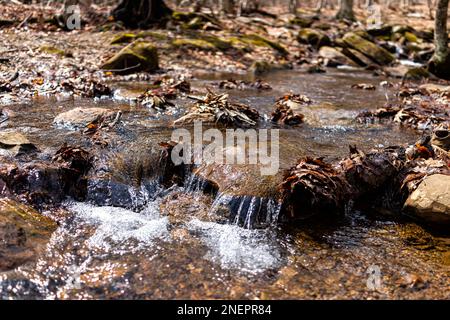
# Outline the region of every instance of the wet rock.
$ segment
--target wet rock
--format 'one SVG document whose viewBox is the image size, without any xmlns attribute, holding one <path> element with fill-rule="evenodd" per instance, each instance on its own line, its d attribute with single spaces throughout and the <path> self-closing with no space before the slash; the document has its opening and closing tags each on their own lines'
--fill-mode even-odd
<svg viewBox="0 0 450 320">
<path fill-rule="evenodd" d="M 176 192 L 170 194 L 163 199 L 160 205 L 161 215 L 168 216 L 169 222 L 173 225 L 180 225 L 189 222 L 193 217 L 203 221 L 223 221 L 223 216 L 222 218 L 210 213 L 211 204 L 213 199 L 208 195 L 197 193 L 192 193 Z"/>
<path fill-rule="evenodd" d="M 0 132 L 0 155 L 7 156 L 17 156 L 21 154 L 37 151 L 36 146 L 29 141 L 25 136 L 20 133 L 14 132 Z"/>
<path fill-rule="evenodd" d="M 343 40 L 346 45 L 362 53 L 371 59 L 375 62 L 381 65 L 385 65 L 390 63 L 394 61 L 394 56 L 386 50 L 372 42 L 367 40 L 356 34 L 351 32 L 344 35 Z"/>
<path fill-rule="evenodd" d="M 114 120 L 117 113 L 113 111 L 107 109 L 94 107 L 95 108 L 76 108 L 60 114 L 56 116 L 53 122 L 55 126 L 63 127 L 72 130 L 82 129 L 87 127 L 89 124 L 99 120 L 100 118 Z"/>
<path fill-rule="evenodd" d="M 10 199 L 0 199 L 0 240 L 0 267 L 0 271 L 7 271 L 29 262 L 35 261 L 40 253 L 44 251 L 52 233 L 57 227 L 56 223 L 27 206 Z"/>
<path fill-rule="evenodd" d="M 278 221 L 280 209 L 280 195 L 278 187 L 282 180 L 282 174 L 279 172 L 273 175 L 261 175 L 261 165 L 240 164 L 202 164 L 193 171 L 193 178 L 198 179 L 203 187 L 200 191 L 212 188 L 217 195 L 210 212 L 226 218 L 230 221 L 246 227 L 261 227 Z M 224 150 L 227 153 L 235 153 L 244 152 L 238 148 Z"/>
<path fill-rule="evenodd" d="M 300 30 L 297 36 L 297 40 L 301 43 L 308 44 L 313 46 L 317 48 L 319 48 L 323 46 L 328 46 L 332 43 L 331 42 L 330 38 L 324 33 L 322 31 L 308 28 L 303 28 L 305 29 Z"/>
<path fill-rule="evenodd" d="M 102 155 L 93 163 L 93 167 L 87 176 L 86 196 L 86 200 L 97 205 L 122 207 L 129 209 L 141 209 L 156 192 L 160 180 L 164 173 L 165 164 L 161 160 L 161 149 L 154 143 L 137 140 L 137 142 L 129 143 L 120 147 L 121 151 L 113 151 Z"/>
<path fill-rule="evenodd" d="M 151 72 L 157 70 L 159 67 L 157 49 L 151 43 L 139 40 L 138 40 L 125 47 L 101 66 L 101 69 L 121 74 L 128 74 L 143 71 Z"/>
<path fill-rule="evenodd" d="M 351 59 L 344 54 L 339 49 L 331 47 L 326 46 L 322 46 L 319 51 L 319 56 L 325 59 L 326 60 L 325 65 L 329 67 L 335 67 L 341 65 L 345 65 L 357 67 L 358 66 L 360 66 Z"/>
<path fill-rule="evenodd" d="M 319 213 L 342 212 L 349 200 L 357 201 L 369 195 L 373 202 L 375 195 L 385 192 L 387 184 L 391 184 L 393 179 L 397 176 L 402 165 L 399 148 L 387 148 L 380 151 L 374 151 L 366 154 L 350 146 L 351 155 L 334 165 L 326 162 L 319 158 L 312 158 L 308 157 L 298 160 L 297 164 L 285 172 L 281 187 L 283 206 L 283 215 L 289 219 L 303 219 Z M 369 201 L 366 197 L 365 202 Z"/>
<path fill-rule="evenodd" d="M 421 182 L 416 190 L 412 192 L 406 201 L 404 207 L 404 211 L 427 222 L 432 223 L 450 225 L 450 175 L 435 174 L 427 177 Z"/>
<path fill-rule="evenodd" d="M 271 72 L 271 71 L 282 70 L 291 68 L 291 65 L 287 64 L 274 64 L 263 60 L 261 61 L 257 61 L 253 62 L 251 66 L 249 68 L 249 72 L 252 74 L 257 76 L 260 75 Z"/>
</svg>

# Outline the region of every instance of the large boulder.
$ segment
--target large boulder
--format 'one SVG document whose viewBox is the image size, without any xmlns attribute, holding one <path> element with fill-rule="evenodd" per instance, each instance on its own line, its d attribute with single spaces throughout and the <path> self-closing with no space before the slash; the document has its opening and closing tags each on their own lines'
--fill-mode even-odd
<svg viewBox="0 0 450 320">
<path fill-rule="evenodd" d="M 126 46 L 115 55 L 105 62 L 101 67 L 101 69 L 121 74 L 128 74 L 143 71 L 151 72 L 157 70 L 159 66 L 157 50 L 153 45 L 148 42 L 138 40 Z"/>
<path fill-rule="evenodd" d="M 444 224 L 450 224 L 450 175 L 436 174 L 427 177 L 420 183 L 416 190 L 411 193 L 404 205 L 404 211 L 409 214 L 419 218 L 429 223 Z"/>
<path fill-rule="evenodd" d="M 352 32 L 345 34 L 343 38 L 343 42 L 349 47 L 354 49 L 362 53 L 369 58 L 375 62 L 381 65 L 385 65 L 389 64 L 395 60 L 394 56 L 386 50 L 372 42 L 365 39 L 355 33 Z"/>
<path fill-rule="evenodd" d="M 13 269 L 25 263 L 35 261 L 39 254 L 45 250 L 46 245 L 50 238 L 52 233 L 57 227 L 56 223 L 27 206 L 19 203 L 13 200 L 2 198 L 0 202 L 0 271 L 5 271 Z"/>
</svg>

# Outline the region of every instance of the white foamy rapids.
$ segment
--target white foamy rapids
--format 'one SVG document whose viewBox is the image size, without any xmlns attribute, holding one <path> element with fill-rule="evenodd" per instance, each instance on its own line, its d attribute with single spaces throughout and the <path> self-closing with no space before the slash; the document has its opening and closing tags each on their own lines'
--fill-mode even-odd
<svg viewBox="0 0 450 320">
<path fill-rule="evenodd" d="M 135 212 L 121 208 L 105 206 L 99 207 L 84 203 L 73 203 L 68 206 L 68 209 L 76 213 L 76 219 L 81 219 L 85 223 L 90 224 L 96 227 L 94 234 L 87 240 L 88 246 L 93 249 L 100 249 L 108 252 L 113 251 L 117 253 L 124 253 L 132 251 L 136 251 L 153 245 L 154 239 L 169 239 L 169 233 L 167 228 L 168 222 L 167 217 L 160 218 L 156 203 L 151 203 L 141 212 Z M 129 242 L 134 240 L 134 244 Z"/>
<path fill-rule="evenodd" d="M 208 247 L 210 251 L 205 257 L 211 261 L 220 264 L 223 269 L 237 269 L 241 271 L 256 274 L 271 268 L 275 268 L 281 264 L 281 253 L 275 241 L 270 235 L 269 230 L 254 230 L 244 229 L 235 225 L 225 224 L 225 225 L 212 222 L 204 222 L 197 219 L 193 219 L 187 224 L 188 228 L 194 232 L 200 232 L 201 238 Z"/>
</svg>

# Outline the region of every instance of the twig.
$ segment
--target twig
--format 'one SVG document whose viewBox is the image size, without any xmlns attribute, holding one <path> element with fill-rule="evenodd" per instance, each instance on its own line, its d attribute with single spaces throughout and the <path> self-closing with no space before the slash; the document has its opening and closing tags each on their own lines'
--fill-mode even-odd
<svg viewBox="0 0 450 320">
<path fill-rule="evenodd" d="M 32 17 L 33 13 L 31 13 L 16 27 L 19 29 L 23 27 L 23 25 L 25 25 L 28 20 L 28 19 Z"/>
</svg>

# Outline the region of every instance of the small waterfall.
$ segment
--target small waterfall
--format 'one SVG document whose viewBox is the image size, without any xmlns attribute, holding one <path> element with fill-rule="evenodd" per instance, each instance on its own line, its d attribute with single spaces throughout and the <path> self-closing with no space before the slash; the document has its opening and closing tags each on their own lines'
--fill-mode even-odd
<svg viewBox="0 0 450 320">
<path fill-rule="evenodd" d="M 192 193 L 204 193 L 211 194 L 215 195 L 217 190 L 215 186 L 213 185 L 207 180 L 198 175 L 193 173 L 189 173 L 184 181 L 184 188 L 185 192 Z"/>
<path fill-rule="evenodd" d="M 278 219 L 281 208 L 281 204 L 275 200 L 270 198 L 258 197 L 246 195 L 244 196 L 236 196 L 220 193 L 216 197 L 210 209 L 210 214 L 219 214 L 220 216 L 219 208 L 224 207 L 229 211 L 229 220 L 231 224 L 238 225 L 248 229 L 266 227 L 271 224 L 278 222 Z"/>
</svg>

